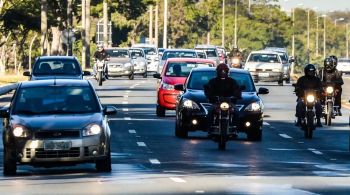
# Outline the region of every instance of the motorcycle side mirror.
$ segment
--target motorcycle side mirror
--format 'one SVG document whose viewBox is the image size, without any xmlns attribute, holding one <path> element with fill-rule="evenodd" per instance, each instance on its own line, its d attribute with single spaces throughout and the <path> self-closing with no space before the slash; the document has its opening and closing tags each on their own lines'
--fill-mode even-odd
<svg viewBox="0 0 350 195">
<path fill-rule="evenodd" d="M 261 87 L 260 87 L 258 91 L 258 95 L 259 94 L 265 95 L 263 94 L 269 94 L 269 90 L 267 88 Z"/>
<path fill-rule="evenodd" d="M 24 73 L 23 71 L 23 76 L 31 76 L 31 75 L 30 71 L 25 71 Z"/>
<path fill-rule="evenodd" d="M 103 113 L 106 115 L 113 115 L 117 114 L 117 109 L 113 106 L 106 106 L 105 108 L 104 106 Z"/>
<path fill-rule="evenodd" d="M 184 85 L 182 84 L 176 84 L 175 86 L 174 84 L 174 89 L 180 91 L 184 91 Z"/>
<path fill-rule="evenodd" d="M 294 87 L 296 87 L 296 84 L 294 83 L 291 85 Z"/>
<path fill-rule="evenodd" d="M 91 76 L 92 75 L 90 71 L 83 71 L 83 76 Z"/>
</svg>

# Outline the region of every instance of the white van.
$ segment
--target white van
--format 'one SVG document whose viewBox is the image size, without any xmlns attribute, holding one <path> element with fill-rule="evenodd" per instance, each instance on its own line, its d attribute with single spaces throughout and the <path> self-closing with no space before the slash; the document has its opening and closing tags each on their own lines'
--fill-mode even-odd
<svg viewBox="0 0 350 195">
<path fill-rule="evenodd" d="M 253 78 L 254 82 L 264 81 L 271 82 L 278 82 L 278 85 L 282 86 L 283 84 L 283 63 L 281 58 L 278 52 L 270 51 L 266 50 L 263 50 L 259 51 L 254 51 L 250 53 L 245 64 L 244 69 L 249 71 L 251 74 Z"/>
</svg>

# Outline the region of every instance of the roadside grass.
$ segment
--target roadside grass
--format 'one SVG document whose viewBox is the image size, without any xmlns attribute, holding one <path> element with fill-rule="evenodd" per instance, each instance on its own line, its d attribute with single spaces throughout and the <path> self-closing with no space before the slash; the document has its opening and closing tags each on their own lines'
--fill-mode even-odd
<svg viewBox="0 0 350 195">
<path fill-rule="evenodd" d="M 12 84 L 10 83 L 15 83 L 23 81 L 27 81 L 28 79 L 28 77 L 24 76 L 21 74 L 18 75 L 14 74 L 6 74 L 4 75 L 0 75 L 0 86 L 3 85 Z"/>
</svg>

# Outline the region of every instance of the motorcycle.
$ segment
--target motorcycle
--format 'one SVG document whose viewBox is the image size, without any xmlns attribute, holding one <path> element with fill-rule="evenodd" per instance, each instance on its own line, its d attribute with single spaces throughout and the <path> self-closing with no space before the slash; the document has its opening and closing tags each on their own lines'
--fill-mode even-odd
<svg viewBox="0 0 350 195">
<path fill-rule="evenodd" d="M 338 112 L 337 111 L 339 107 L 340 106 L 334 106 L 335 98 L 336 94 L 336 90 L 335 90 L 333 85 L 331 84 L 326 84 L 324 91 L 325 92 L 323 106 L 323 115 L 325 119 L 325 124 L 329 126 L 331 126 L 331 121 L 336 117 L 334 116 L 338 116 Z"/>
<path fill-rule="evenodd" d="M 306 116 L 303 120 L 302 118 L 302 127 L 304 130 L 304 134 L 305 138 L 310 139 L 312 139 L 313 135 L 313 131 L 314 131 L 316 127 L 315 122 L 316 118 L 315 105 L 317 100 L 316 99 L 316 92 L 318 91 L 312 90 L 305 90 L 304 92 L 304 96 L 303 100 L 305 104 L 306 108 Z"/>
<path fill-rule="evenodd" d="M 105 79 L 105 75 L 106 61 L 108 61 L 108 59 L 104 60 L 98 60 L 97 58 L 96 63 L 96 74 L 97 72 L 96 79 L 97 81 L 99 86 L 102 86 L 102 83 Z"/>
<path fill-rule="evenodd" d="M 236 127 L 235 125 L 234 127 L 234 122 L 235 106 L 233 102 L 235 102 L 235 98 L 231 97 L 217 97 L 217 103 L 214 104 L 214 123 L 211 128 L 209 132 L 210 137 L 212 137 L 214 141 L 218 143 L 218 149 L 221 150 L 226 150 L 226 142 L 236 137 L 237 136 Z"/>
<path fill-rule="evenodd" d="M 231 58 L 231 60 L 230 67 L 235 68 L 242 68 L 242 64 L 241 59 L 237 56 L 235 56 Z"/>
</svg>

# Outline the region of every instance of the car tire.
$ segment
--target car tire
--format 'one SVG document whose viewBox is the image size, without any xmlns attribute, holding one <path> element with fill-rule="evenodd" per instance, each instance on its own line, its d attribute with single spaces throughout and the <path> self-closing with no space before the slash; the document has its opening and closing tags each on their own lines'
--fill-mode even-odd
<svg viewBox="0 0 350 195">
<path fill-rule="evenodd" d="M 252 130 L 251 128 L 247 134 L 247 139 L 250 141 L 261 141 L 262 139 L 262 132 L 261 128 L 253 128 Z"/>
<path fill-rule="evenodd" d="M 175 123 L 175 136 L 179 138 L 187 138 L 188 136 L 188 131 L 183 128 L 179 123 L 177 120 Z"/>
<path fill-rule="evenodd" d="M 96 160 L 96 168 L 97 172 L 110 172 L 112 171 L 111 162 L 111 152 L 109 147 L 107 155 L 108 156 L 104 159 Z"/>
<path fill-rule="evenodd" d="M 289 76 L 286 80 L 286 83 L 289 84 L 290 82 L 290 78 Z"/>
<path fill-rule="evenodd" d="M 17 163 L 15 158 L 13 158 L 12 150 L 4 148 L 3 161 L 3 174 L 6 176 L 11 176 L 16 175 L 17 167 Z"/>
<path fill-rule="evenodd" d="M 133 72 L 130 76 L 129 74 L 129 80 L 133 80 L 134 78 L 134 74 Z"/>
<path fill-rule="evenodd" d="M 143 74 L 143 78 L 147 78 L 148 74 L 147 76 L 147 72 Z"/>
<path fill-rule="evenodd" d="M 283 80 L 279 80 L 278 83 L 279 86 L 283 86 Z"/>
<path fill-rule="evenodd" d="M 165 115 L 166 109 L 163 107 L 159 105 L 157 105 L 156 108 L 156 115 L 159 117 L 165 117 Z"/>
</svg>

